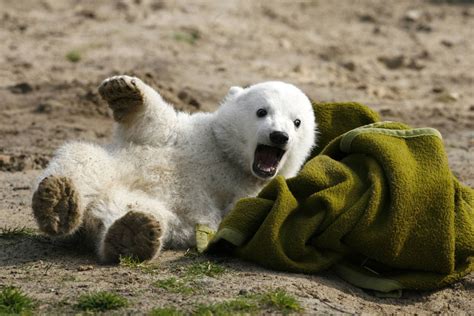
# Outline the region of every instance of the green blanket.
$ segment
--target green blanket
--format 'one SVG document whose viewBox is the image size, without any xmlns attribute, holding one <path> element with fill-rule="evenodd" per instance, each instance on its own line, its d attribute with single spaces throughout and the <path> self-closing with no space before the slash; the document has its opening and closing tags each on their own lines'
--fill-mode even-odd
<svg viewBox="0 0 474 316">
<path fill-rule="evenodd" d="M 422 290 L 438 288 L 456 281 L 474 269 L 474 191 L 460 183 L 450 172 L 440 132 L 430 128 L 413 129 L 403 124 L 391 122 L 378 122 L 378 116 L 365 106 L 354 103 L 313 104 L 320 132 L 318 147 L 298 175 L 292 179 L 275 178 L 254 198 L 243 198 L 224 219 L 210 244 L 209 250 L 230 249 L 235 255 L 273 269 L 306 273 L 317 273 L 332 267 L 343 278 L 358 286 L 383 292 L 405 289 L 417 289 Z M 211 233 L 201 226 L 198 230 L 198 248 L 205 248 Z"/>
</svg>

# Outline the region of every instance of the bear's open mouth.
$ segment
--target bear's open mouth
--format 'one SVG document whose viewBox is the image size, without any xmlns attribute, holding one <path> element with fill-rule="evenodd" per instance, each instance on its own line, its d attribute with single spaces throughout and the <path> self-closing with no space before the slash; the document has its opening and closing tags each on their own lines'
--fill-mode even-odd
<svg viewBox="0 0 474 316">
<path fill-rule="evenodd" d="M 260 177 L 264 178 L 268 178 L 274 176 L 277 170 L 279 163 L 285 152 L 282 148 L 276 147 L 261 144 L 256 147 L 253 165 L 253 169 L 254 173 Z"/>
</svg>

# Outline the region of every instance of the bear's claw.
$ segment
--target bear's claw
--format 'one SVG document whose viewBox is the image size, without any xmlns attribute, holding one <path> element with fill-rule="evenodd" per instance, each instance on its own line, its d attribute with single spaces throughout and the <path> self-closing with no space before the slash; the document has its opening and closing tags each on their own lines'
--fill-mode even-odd
<svg viewBox="0 0 474 316">
<path fill-rule="evenodd" d="M 49 176 L 42 180 L 33 196 L 32 203 L 32 207 L 35 218 L 41 231 L 53 236 L 65 235 L 69 234 L 78 228 L 81 222 L 81 214 L 79 206 L 79 197 L 72 182 L 69 178 L 63 177 Z"/>
<path fill-rule="evenodd" d="M 141 80 L 135 77 L 132 77 L 123 75 L 121 76 L 116 76 L 108 78 L 102 82 L 98 89 L 101 96 L 108 104 L 113 112 L 114 119 L 119 122 L 123 121 L 127 115 L 138 109 L 144 102 L 143 92 L 141 88 Z"/>
<path fill-rule="evenodd" d="M 138 259 L 141 261 L 150 260 L 159 252 L 161 245 L 162 228 L 160 223 L 151 215 L 144 213 L 135 211 L 131 211 L 113 223 L 106 233 L 102 249 L 103 262 L 119 262 L 121 256 L 130 256 Z"/>
</svg>

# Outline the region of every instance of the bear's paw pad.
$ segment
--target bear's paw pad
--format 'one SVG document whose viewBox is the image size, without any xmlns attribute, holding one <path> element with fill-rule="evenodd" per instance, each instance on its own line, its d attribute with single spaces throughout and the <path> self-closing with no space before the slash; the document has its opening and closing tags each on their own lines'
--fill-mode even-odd
<svg viewBox="0 0 474 316">
<path fill-rule="evenodd" d="M 80 224 L 81 219 L 81 215 L 79 207 L 79 197 L 73 183 L 69 178 L 65 177 L 49 176 L 42 180 L 33 196 L 32 203 L 33 212 L 40 229 L 44 232 L 50 235 L 65 235 L 70 233 L 76 229 Z"/>
<path fill-rule="evenodd" d="M 143 94 L 143 84 L 140 79 L 133 77 L 123 75 L 121 76 L 114 76 L 103 81 L 99 87 L 99 93 L 113 111 L 114 119 L 121 122 L 128 114 L 144 103 Z"/>
<path fill-rule="evenodd" d="M 141 261 L 150 260 L 159 252 L 161 245 L 162 228 L 160 223 L 151 215 L 144 213 L 135 211 L 131 211 L 114 222 L 107 232 L 104 240 L 103 249 L 103 258 L 105 262 L 119 262 L 121 256 L 130 256 L 136 258 Z"/>
</svg>

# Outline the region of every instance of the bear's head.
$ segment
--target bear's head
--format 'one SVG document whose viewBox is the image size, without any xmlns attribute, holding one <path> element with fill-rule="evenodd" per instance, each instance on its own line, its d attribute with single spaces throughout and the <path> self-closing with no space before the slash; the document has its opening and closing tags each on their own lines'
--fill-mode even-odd
<svg viewBox="0 0 474 316">
<path fill-rule="evenodd" d="M 310 153 L 315 141 L 316 125 L 311 103 L 307 96 L 298 88 L 288 83 L 272 81 L 256 84 L 244 89 L 240 87 L 232 87 L 217 112 L 215 126 L 213 130 L 220 146 L 226 153 L 228 157 L 240 165 L 244 170 L 249 172 L 259 179 L 268 180 L 279 174 L 285 177 L 295 176 Z"/>
</svg>

